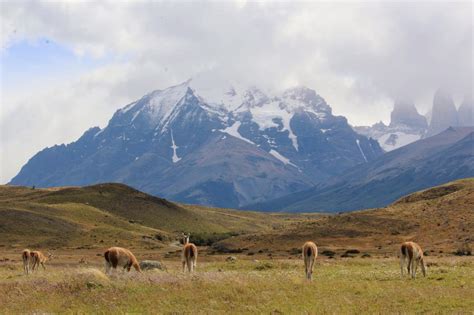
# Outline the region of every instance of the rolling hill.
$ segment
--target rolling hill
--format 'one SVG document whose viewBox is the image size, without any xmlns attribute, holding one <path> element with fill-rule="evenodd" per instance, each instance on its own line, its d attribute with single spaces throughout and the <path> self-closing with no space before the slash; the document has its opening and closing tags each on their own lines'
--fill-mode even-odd
<svg viewBox="0 0 474 315">
<path fill-rule="evenodd" d="M 72 187 L 41 189 L 13 186 L 0 186 L 0 248 L 17 251 L 24 247 L 59 249 L 81 248 L 86 249 L 97 249 L 116 244 L 145 250 L 149 249 L 158 250 L 176 242 L 176 236 L 183 231 L 191 232 L 192 241 L 205 245 L 213 245 L 206 252 L 240 252 L 247 255 L 298 255 L 301 244 L 307 240 L 315 240 L 322 251 L 329 249 L 340 252 L 353 248 L 363 251 L 382 255 L 394 251 L 402 240 L 416 240 L 433 254 L 450 253 L 466 244 L 472 243 L 474 227 L 474 178 L 452 182 L 405 196 L 388 207 L 334 215 L 328 214 L 281 214 L 259 213 L 176 204 L 146 194 L 121 184 L 104 184 L 78 188 Z"/>
<path fill-rule="evenodd" d="M 398 250 L 399 244 L 404 241 L 413 240 L 419 243 L 431 255 L 450 254 L 461 248 L 469 248 L 474 240 L 474 178 L 469 178 L 452 182 L 408 195 L 399 199 L 388 207 L 330 215 L 291 223 L 283 230 L 276 230 L 255 234 L 237 236 L 220 242 L 219 246 L 233 248 L 247 248 L 251 251 L 262 251 L 280 254 L 299 253 L 300 246 L 307 240 L 314 240 L 322 251 L 329 249 L 341 253 L 349 249 L 356 249 L 360 251 L 383 255 L 387 254 L 391 255 Z"/>
<path fill-rule="evenodd" d="M 277 216 L 270 216 L 263 214 L 176 204 L 141 192 L 122 184 L 102 184 L 84 187 L 72 187 L 40 189 L 18 186 L 0 186 L 0 247 L 52 247 L 56 248 L 73 247 L 89 248 L 102 247 L 114 244 L 130 245 L 142 247 L 154 247 L 174 241 L 176 236 L 182 231 L 191 232 L 194 238 L 216 238 L 253 231 L 261 231 L 270 227 Z"/>
</svg>

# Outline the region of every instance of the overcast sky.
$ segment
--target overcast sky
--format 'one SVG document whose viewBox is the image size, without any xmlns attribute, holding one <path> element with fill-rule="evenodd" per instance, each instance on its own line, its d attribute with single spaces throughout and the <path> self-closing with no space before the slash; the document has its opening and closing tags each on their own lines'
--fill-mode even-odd
<svg viewBox="0 0 474 315">
<path fill-rule="evenodd" d="M 34 154 L 45 147 L 74 141 L 89 127 L 106 125 L 115 110 L 153 90 L 167 87 L 202 73 L 218 78 L 224 78 L 269 89 L 281 89 L 297 85 L 304 85 L 314 89 L 330 103 L 336 115 L 345 115 L 352 125 L 367 125 L 382 120 L 388 123 L 394 97 L 411 98 L 423 115 L 429 110 L 435 88 L 442 87 L 451 90 L 459 101 L 473 87 L 472 72 L 473 10 L 471 1 L 459 2 L 289 2 L 261 2 L 239 1 L 151 2 L 141 1 L 130 3 L 117 1 L 89 2 L 54 1 L 42 2 L 1 0 L 0 183 L 8 182 Z"/>
</svg>

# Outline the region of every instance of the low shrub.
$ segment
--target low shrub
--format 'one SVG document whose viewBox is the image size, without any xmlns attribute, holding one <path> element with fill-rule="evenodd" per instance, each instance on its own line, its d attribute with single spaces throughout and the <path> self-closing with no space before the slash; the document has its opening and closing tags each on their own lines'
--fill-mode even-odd
<svg viewBox="0 0 474 315">
<path fill-rule="evenodd" d="M 463 245 L 454 252 L 454 255 L 461 256 L 470 256 L 472 255 L 472 251 L 468 243 L 464 243 Z"/>
<path fill-rule="evenodd" d="M 321 255 L 329 257 L 332 257 L 336 255 L 337 254 L 333 251 L 329 250 L 325 250 L 321 252 Z"/>
<path fill-rule="evenodd" d="M 225 239 L 235 236 L 239 235 L 240 234 L 233 232 L 217 233 L 213 232 L 215 233 L 196 233 L 191 235 L 191 237 L 190 241 L 198 246 L 212 246 L 213 244 Z"/>
</svg>

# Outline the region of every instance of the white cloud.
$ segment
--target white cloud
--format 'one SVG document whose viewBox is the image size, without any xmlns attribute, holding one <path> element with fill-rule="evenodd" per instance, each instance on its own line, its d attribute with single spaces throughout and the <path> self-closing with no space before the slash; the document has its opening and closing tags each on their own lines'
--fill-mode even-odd
<svg viewBox="0 0 474 315">
<path fill-rule="evenodd" d="M 89 2 L 52 2 L 12 1 L 1 3 L 1 49 L 6 52 L 15 42 L 47 38 L 74 51 L 79 56 L 112 56 L 110 63 L 72 80 L 33 86 L 27 82 L 15 89 L 1 90 L 1 166 L 0 183 L 9 180 L 34 153 L 46 146 L 75 140 L 86 129 L 95 125 L 104 126 L 114 111 L 150 91 L 181 82 L 198 73 L 209 72 L 216 76 L 268 88 L 284 88 L 298 83 L 313 88 L 325 98 L 337 114 L 344 115 L 354 124 L 366 124 L 388 119 L 393 97 L 413 97 L 422 112 L 427 112 L 434 88 L 445 86 L 460 94 L 472 88 L 472 3 L 414 2 L 337 2 L 257 3 L 244 1 L 228 2 L 119 2 L 115 1 Z"/>
</svg>

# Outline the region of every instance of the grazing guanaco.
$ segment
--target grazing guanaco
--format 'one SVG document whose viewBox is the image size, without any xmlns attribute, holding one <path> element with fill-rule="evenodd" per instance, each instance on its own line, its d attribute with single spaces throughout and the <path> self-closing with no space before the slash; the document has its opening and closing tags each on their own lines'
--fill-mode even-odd
<svg viewBox="0 0 474 315">
<path fill-rule="evenodd" d="M 400 261 L 401 275 L 403 278 L 404 272 L 404 268 L 405 262 L 407 265 L 408 275 L 411 275 L 411 278 L 415 279 L 418 265 L 420 263 L 423 275 L 426 276 L 426 268 L 424 262 L 423 252 L 421 248 L 417 243 L 413 242 L 405 242 L 401 244 L 400 255 Z"/>
<path fill-rule="evenodd" d="M 192 243 L 189 243 L 189 240 L 190 234 L 184 234 L 183 232 L 183 245 L 184 245 L 182 253 L 182 260 L 183 272 L 185 272 L 185 269 L 187 265 L 188 272 L 193 272 L 196 267 L 197 263 L 197 259 L 198 251 L 196 245 Z"/>
<path fill-rule="evenodd" d="M 137 272 L 141 272 L 141 269 L 139 265 L 138 261 L 131 251 L 127 249 L 119 247 L 111 247 L 104 253 L 105 263 L 105 272 L 110 274 L 111 268 L 115 269 L 119 266 L 127 269 L 128 273 L 133 265 Z"/>
<path fill-rule="evenodd" d="M 30 257 L 31 251 L 28 249 L 24 249 L 22 253 L 23 268 L 25 273 L 28 275 L 30 271 L 30 261 L 31 255 Z"/>
<path fill-rule="evenodd" d="M 48 252 L 46 257 L 41 251 L 31 251 L 30 254 L 31 259 L 32 263 L 32 267 L 31 270 L 33 271 L 39 268 L 40 263 L 44 270 L 46 270 L 45 266 L 44 264 L 54 256 L 52 254 Z"/>
<path fill-rule="evenodd" d="M 318 250 L 316 245 L 314 242 L 308 241 L 303 246 L 302 251 L 305 267 L 306 278 L 309 280 L 312 280 L 312 276 L 314 263 L 316 258 L 318 254 Z"/>
</svg>

